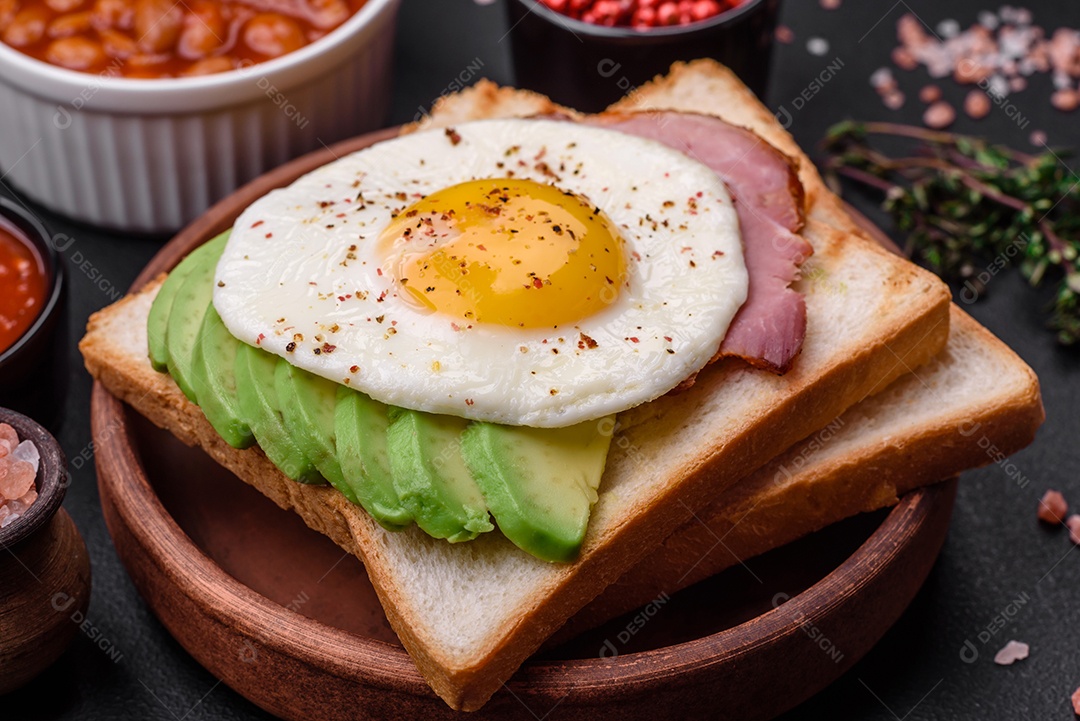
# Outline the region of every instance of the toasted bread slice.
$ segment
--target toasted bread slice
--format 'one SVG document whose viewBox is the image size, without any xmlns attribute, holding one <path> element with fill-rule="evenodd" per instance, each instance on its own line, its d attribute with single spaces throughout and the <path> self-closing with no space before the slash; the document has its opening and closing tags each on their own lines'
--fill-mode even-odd
<svg viewBox="0 0 1080 721">
<path fill-rule="evenodd" d="M 496 532 L 469 543 L 453 545 L 429 538 L 414 528 L 390 534 L 331 489 L 294 484 L 275 470 L 258 449 L 239 451 L 225 445 L 169 378 L 153 371 L 146 357 L 145 320 L 157 284 L 94 315 L 81 346 L 89 371 L 116 395 L 188 443 L 197 444 L 247 482 L 362 559 L 398 635 L 435 691 L 454 709 L 478 709 L 537 647 L 567 620 L 721 492 L 857 402 L 935 356 L 945 344 L 949 325 L 949 289 L 931 274 L 890 255 L 865 238 L 836 228 L 844 217 L 841 205 L 823 186 L 808 161 L 770 115 L 729 72 L 712 63 L 675 67 L 672 76 L 638 92 L 638 97 L 666 94 L 672 83 L 715 95 L 706 111 L 748 125 L 800 161 L 808 201 L 805 236 L 814 247 L 814 281 L 801 283 L 807 299 L 808 329 L 803 350 L 793 369 L 781 377 L 748 368 L 736 361 L 721 361 L 703 372 L 690 390 L 623 413 L 580 559 L 572 564 L 547 564 L 519 551 Z M 428 122 L 450 124 L 464 118 L 535 114 L 558 109 L 539 97 L 485 84 L 442 102 Z M 753 104 L 756 114 L 732 117 L 731 111 L 744 103 Z"/>
<path fill-rule="evenodd" d="M 955 305 L 947 348 L 926 366 L 893 382 L 886 390 L 866 399 L 734 486 L 672 534 L 662 545 L 578 613 L 551 639 L 554 644 L 652 601 L 664 593 L 670 595 L 727 568 L 848 517 L 895 504 L 903 493 L 974 468 L 1001 462 L 1031 442 L 1045 417 L 1036 374 L 1009 348 Z"/>
</svg>

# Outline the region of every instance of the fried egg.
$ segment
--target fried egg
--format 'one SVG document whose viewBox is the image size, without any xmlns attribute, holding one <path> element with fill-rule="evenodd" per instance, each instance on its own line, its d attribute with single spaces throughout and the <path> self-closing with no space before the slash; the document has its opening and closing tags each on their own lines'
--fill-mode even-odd
<svg viewBox="0 0 1080 721">
<path fill-rule="evenodd" d="M 237 220 L 215 274 L 214 304 L 228 329 L 240 340 L 281 356 L 294 365 L 396 406 L 512 425 L 562 427 L 630 408 L 666 393 L 710 361 L 748 292 L 737 217 L 726 187 L 708 167 L 659 143 L 609 130 L 553 120 L 481 120 L 403 136 L 338 159 L 255 201 Z"/>
</svg>

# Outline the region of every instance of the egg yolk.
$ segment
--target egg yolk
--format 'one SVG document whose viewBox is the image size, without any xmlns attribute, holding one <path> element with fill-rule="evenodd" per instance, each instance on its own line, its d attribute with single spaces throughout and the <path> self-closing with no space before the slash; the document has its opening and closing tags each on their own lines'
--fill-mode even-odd
<svg viewBox="0 0 1080 721">
<path fill-rule="evenodd" d="M 549 185 L 525 179 L 500 178 L 469 181 L 434 192 L 401 211 L 383 233 L 379 247 L 390 271 L 406 291 L 403 296 L 421 307 L 469 324 L 483 323 L 528 328 L 551 327 L 574 322 L 603 310 L 618 297 L 626 269 L 622 238 L 608 218 L 585 198 Z"/>
</svg>

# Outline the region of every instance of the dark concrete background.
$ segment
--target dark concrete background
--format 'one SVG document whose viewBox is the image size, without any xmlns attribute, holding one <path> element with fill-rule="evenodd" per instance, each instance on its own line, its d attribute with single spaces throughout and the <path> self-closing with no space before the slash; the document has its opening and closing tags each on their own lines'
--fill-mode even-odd
<svg viewBox="0 0 1080 721">
<path fill-rule="evenodd" d="M 1068 697 L 1080 684 L 1080 657 L 1075 653 L 1080 607 L 1073 594 L 1080 585 L 1080 557 L 1060 533 L 1039 528 L 1034 518 L 1037 500 L 1046 487 L 1057 487 L 1080 500 L 1078 433 L 1078 354 L 1062 350 L 1041 325 L 1040 295 L 1011 274 L 993 279 L 986 298 L 967 309 L 1029 362 L 1042 379 L 1048 419 L 1035 444 L 1012 459 L 1026 485 L 996 466 L 964 475 L 949 538 L 931 577 L 906 614 L 878 646 L 837 683 L 784 718 L 789 720 L 828 717 L 890 720 L 960 718 L 1072 718 Z M 28 687 L 0 700 L 0 719 L 264 719 L 269 716 L 221 684 L 184 652 L 148 611 L 116 557 L 101 516 L 92 464 L 77 469 L 65 503 L 89 546 L 95 580 L 89 621 L 123 656 L 116 662 L 81 634 L 60 662 Z M 888 63 L 897 18 L 910 8 L 932 26 L 948 16 L 970 24 L 981 5 L 974 2 L 849 3 L 830 12 L 813 2 L 788 2 L 780 19 L 795 31 L 795 43 L 777 46 L 768 105 L 792 112 L 791 132 L 811 153 L 829 124 L 847 117 L 917 122 L 923 108 L 914 96 L 927 79 L 923 70 L 898 74 L 909 101 L 901 111 L 886 111 L 868 81 L 873 70 Z M 399 30 L 393 122 L 409 121 L 470 66 L 481 61 L 483 74 L 500 82 L 511 83 L 505 22 L 499 5 L 479 5 L 463 0 L 404 0 Z M 109 288 L 124 289 L 160 246 L 156 242 L 101 233 L 42 213 L 54 230 L 76 238 L 68 253 L 78 252 L 101 274 L 102 284 L 73 269 L 68 313 L 72 328 L 81 329 L 89 313 L 109 303 Z M 1043 77 L 1012 99 L 1028 122 L 1025 128 L 998 110 L 978 123 L 962 117 L 955 127 L 1026 150 L 1031 130 L 1043 129 L 1054 146 L 1080 143 L 1075 118 L 1049 108 L 1050 79 Z M 71 379 L 58 438 L 71 457 L 90 450 L 89 379 L 82 370 L 73 332 L 66 350 L 71 359 Z M 1035 10 L 1035 21 L 1048 27 L 1080 27 L 1080 5 L 1042 1 Z M 1032 650 L 1030 659 L 1008 668 L 993 665 L 992 654 L 1012 637 L 1028 642 Z M 807 103 L 794 100 L 837 58 L 843 66 Z M 879 220 L 873 197 L 850 192 L 847 199 Z M 814 35 L 826 39 L 831 47 L 823 57 L 808 54 L 805 41 Z M 968 640 L 980 651 L 977 661 L 967 664 L 959 653 Z M 946 96 L 959 103 L 964 93 L 946 79 Z"/>
</svg>

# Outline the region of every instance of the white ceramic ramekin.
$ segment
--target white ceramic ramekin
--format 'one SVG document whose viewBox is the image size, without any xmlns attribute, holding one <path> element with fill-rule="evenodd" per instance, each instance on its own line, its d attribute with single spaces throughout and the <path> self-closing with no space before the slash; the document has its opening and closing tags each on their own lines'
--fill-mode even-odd
<svg viewBox="0 0 1080 721">
<path fill-rule="evenodd" d="M 47 208 L 94 225 L 119 230 L 156 233 L 176 230 L 241 184 L 295 156 L 382 125 L 389 106 L 393 39 L 399 0 L 368 0 L 361 10 L 323 39 L 272 61 L 221 74 L 188 78 L 136 80 L 74 72 L 34 60 L 0 43 L 0 172 L 4 181 Z"/>
</svg>

